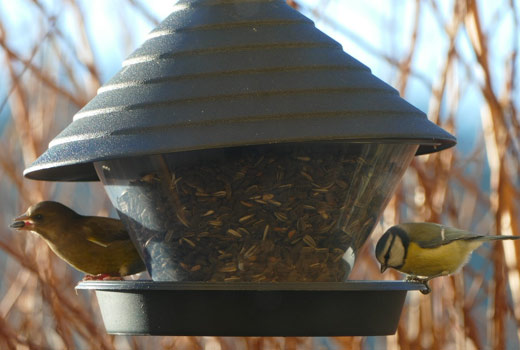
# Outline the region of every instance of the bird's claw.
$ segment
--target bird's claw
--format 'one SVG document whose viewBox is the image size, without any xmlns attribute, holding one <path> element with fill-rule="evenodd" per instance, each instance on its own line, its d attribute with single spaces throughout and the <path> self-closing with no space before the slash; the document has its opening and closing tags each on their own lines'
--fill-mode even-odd
<svg viewBox="0 0 520 350">
<path fill-rule="evenodd" d="M 428 284 L 428 280 L 425 280 L 420 282 L 427 288 L 425 289 L 420 290 L 421 293 L 425 295 L 429 294 L 430 292 L 431 294 L 431 289 Z"/>
<path fill-rule="evenodd" d="M 424 279 L 414 275 L 409 275 L 406 277 L 406 281 L 409 282 L 422 283 L 426 280 Z"/>
<path fill-rule="evenodd" d="M 409 274 L 406 278 L 406 279 L 407 282 L 411 282 L 420 283 L 424 285 L 426 289 L 421 289 L 420 292 L 425 295 L 431 293 L 431 289 L 428 283 L 430 279 L 426 278 L 420 278 L 416 276 L 410 275 Z"/>
<path fill-rule="evenodd" d="M 122 277 L 116 276 L 112 276 L 108 274 L 100 274 L 96 275 L 86 275 L 83 279 L 83 281 L 104 281 L 113 280 L 117 281 L 124 280 Z"/>
</svg>

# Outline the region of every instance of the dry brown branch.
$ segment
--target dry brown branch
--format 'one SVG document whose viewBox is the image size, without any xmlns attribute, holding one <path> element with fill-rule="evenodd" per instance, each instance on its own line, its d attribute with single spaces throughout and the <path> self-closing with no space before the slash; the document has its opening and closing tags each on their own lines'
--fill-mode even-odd
<svg viewBox="0 0 520 350">
<path fill-rule="evenodd" d="M 99 73 L 98 64 L 95 60 L 94 53 L 92 47 L 91 39 L 87 30 L 85 19 L 85 11 L 81 7 L 80 3 L 74 0 L 68 0 L 69 3 L 72 7 L 75 15 L 78 22 L 78 28 L 80 31 L 81 47 L 85 49 L 85 59 L 84 63 L 89 72 L 95 89 L 99 88 L 101 85 L 101 78 Z"/>
<path fill-rule="evenodd" d="M 415 5 L 415 10 L 413 27 L 410 41 L 410 45 L 405 56 L 400 65 L 399 68 L 400 75 L 397 84 L 397 88 L 401 95 L 405 95 L 407 84 L 409 79 L 410 71 L 412 67 L 412 61 L 415 56 L 415 52 L 417 45 L 417 41 L 419 33 L 420 28 L 421 14 L 421 0 L 416 0 Z"/>
<path fill-rule="evenodd" d="M 432 96 L 428 113 L 429 118 L 435 123 L 439 123 L 441 106 L 444 97 L 448 76 L 450 69 L 454 63 L 454 58 L 456 51 L 456 41 L 463 19 L 460 3 L 461 2 L 455 1 L 454 3 L 452 12 L 453 16 L 450 24 L 448 25 L 441 23 L 442 26 L 445 30 L 449 44 L 449 48 L 447 52 L 443 67 L 438 77 L 439 80 L 432 90 Z M 438 11 L 436 6 L 432 7 L 437 11 Z M 438 13 L 436 17 L 441 17 Z"/>
<path fill-rule="evenodd" d="M 484 233 L 520 235 L 520 120 L 518 112 L 520 9 L 514 0 L 496 2 L 491 12 L 483 0 L 452 1 L 449 8 L 442 0 L 417 1 L 397 6 L 388 14 L 378 12 L 378 5 L 360 4 L 373 11 L 374 18 L 366 17 L 366 27 L 385 39 L 401 30 L 406 33 L 405 40 L 383 40 L 377 45 L 370 43 L 345 20 L 347 13 L 331 13 L 330 8 L 341 1 L 348 12 L 352 3 L 341 0 L 311 2 L 287 0 L 290 5 L 330 28 L 332 33 L 347 38 L 370 57 L 375 58 L 397 78 L 395 86 L 406 99 L 413 79 L 426 87 L 429 118 L 462 139 L 466 137 L 463 124 L 479 118 L 482 126 L 471 151 L 456 149 L 416 158 L 387 208 L 382 224 L 361 252 L 351 277 L 367 279 L 397 279 L 402 277 L 394 272 L 380 276 L 373 254 L 375 242 L 384 229 L 400 221 L 436 221 Z M 91 14 L 89 3 L 72 0 L 57 0 L 56 13 L 42 0 L 21 1 L 27 5 L 41 34 L 32 39 L 22 39 L 3 7 L 0 2 L 0 56 L 4 69 L 0 71 L 5 80 L 0 101 L 6 101 L 0 109 L 1 122 L 0 196 L 10 199 L 0 203 L 5 217 L 0 217 L 1 228 L 31 203 L 44 199 L 62 199 L 72 205 L 82 186 L 29 181 L 21 177 L 22 169 L 45 149 L 48 143 L 70 120 L 73 113 L 90 99 L 101 82 L 101 73 L 106 53 L 96 51 L 96 40 L 87 24 Z M 75 294 L 73 287 L 79 277 L 54 256 L 43 242 L 31 236 L 16 235 L 0 229 L 0 249 L 6 254 L 0 298 L 0 349 L 13 349 L 127 349 L 315 349 L 318 343 L 309 338 L 125 337 L 107 335 L 103 328 L 96 300 L 92 294 Z M 432 281 L 433 292 L 428 296 L 410 293 L 396 335 L 375 340 L 377 345 L 391 350 L 480 348 L 509 349 L 517 345 L 520 334 L 506 331 L 520 324 L 520 246 L 516 243 L 506 242 L 483 247 L 474 253 L 478 267 L 467 266 L 461 274 Z M 120 0 L 117 6 L 124 6 L 154 26 L 160 20 L 151 9 L 154 3 L 137 0 Z M 366 349 L 370 343 L 363 337 L 339 337 L 330 341 L 339 349 Z M 107 214 L 108 199 L 97 186 L 90 191 L 94 208 L 84 208 L 93 213 Z M 418 61 L 421 50 L 431 50 L 436 63 L 425 70 Z M 496 45 L 498 35 L 508 35 L 501 46 Z M 66 14 L 73 19 L 66 28 L 63 19 Z M 120 42 L 134 43 L 127 34 Z M 114 25 L 126 20 L 115 16 Z M 488 304 L 488 314 L 480 311 Z"/>
<path fill-rule="evenodd" d="M 49 87 L 67 98 L 78 107 L 85 105 L 85 101 L 77 98 L 63 87 L 61 87 L 54 82 L 52 78 L 48 77 L 41 68 L 35 66 L 27 59 L 20 57 L 14 50 L 13 51 L 1 37 L 0 39 L 0 47 L 4 50 L 4 54 L 8 54 L 7 55 L 9 61 L 15 60 L 20 62 L 32 72 L 35 76 Z M 17 81 L 15 73 L 13 76 L 15 82 Z"/>
</svg>

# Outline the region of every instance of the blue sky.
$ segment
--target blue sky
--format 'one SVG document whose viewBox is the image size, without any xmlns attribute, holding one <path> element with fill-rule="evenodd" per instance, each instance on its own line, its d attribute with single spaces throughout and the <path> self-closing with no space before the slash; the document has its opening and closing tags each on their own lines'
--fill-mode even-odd
<svg viewBox="0 0 520 350">
<path fill-rule="evenodd" d="M 390 0 L 386 1 L 374 0 L 355 1 L 347 0 L 298 0 L 303 6 L 302 12 L 313 19 L 318 27 L 343 45 L 345 51 L 370 67 L 375 75 L 392 85 L 396 83 L 396 69 L 366 48 L 366 44 L 377 52 L 394 57 L 402 57 L 409 47 L 409 40 L 415 14 L 415 1 Z M 147 33 L 153 29 L 154 24 L 146 20 L 122 0 L 84 0 L 79 3 L 87 14 L 87 27 L 94 46 L 95 57 L 102 62 L 102 80 L 106 81 L 119 70 L 122 60 L 145 40 Z M 422 7 L 420 36 L 413 65 L 417 71 L 434 81 L 442 63 L 441 59 L 447 48 L 439 22 L 434 15 L 428 2 L 424 2 Z M 10 43 L 26 58 L 32 49 L 23 45 L 34 42 L 33 38 L 41 38 L 40 25 L 33 25 L 39 11 L 29 0 L 0 2 L 0 19 L 8 25 L 9 37 L 24 38 Z M 473 83 L 462 100 L 457 115 L 459 131 L 459 148 L 470 149 L 480 128 L 479 106 L 481 102 L 480 94 Z M 510 38 L 511 14 L 498 12 L 501 1 L 483 1 L 485 8 L 481 13 L 493 15 L 483 16 L 483 22 L 489 25 L 493 20 L 497 22 L 492 37 L 490 52 L 499 56 L 511 47 L 514 38 Z M 60 28 L 66 28 L 65 35 L 76 39 L 76 33 L 69 32 L 77 27 L 71 23 L 77 20 L 70 8 L 63 8 L 63 1 L 43 0 L 45 11 L 56 16 Z M 405 98 L 425 112 L 428 108 L 430 90 L 420 80 L 411 78 Z M 174 9 L 175 1 L 149 0 L 142 1 L 159 20 L 163 19 Z M 457 46 L 470 63 L 474 61 L 468 42 L 467 35 L 463 32 L 458 39 Z M 453 1 L 439 1 L 441 16 L 448 20 Z M 501 87 L 504 75 L 502 65 L 495 65 L 496 89 Z M 122 31 L 132 31 L 132 42 L 121 42 Z M 461 68 L 459 84 L 465 84 Z M 473 74 L 478 79 L 481 72 L 474 70 Z M 320 7 L 319 14 L 311 11 Z M 0 80 L 5 72 L 0 71 Z M 0 86 L 0 92 L 6 89 Z"/>
</svg>

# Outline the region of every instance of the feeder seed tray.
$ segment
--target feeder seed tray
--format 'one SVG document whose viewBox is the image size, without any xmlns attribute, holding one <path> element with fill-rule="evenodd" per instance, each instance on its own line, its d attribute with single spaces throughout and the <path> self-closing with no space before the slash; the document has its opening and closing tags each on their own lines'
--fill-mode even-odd
<svg viewBox="0 0 520 350">
<path fill-rule="evenodd" d="M 95 290 L 107 332 L 111 334 L 144 335 L 225 336 L 344 336 L 389 335 L 395 333 L 407 291 L 425 289 L 424 285 L 410 282 L 392 281 L 352 281 L 337 283 L 240 283 L 117 281 L 89 281 L 79 283 L 76 288 L 82 290 Z"/>
</svg>

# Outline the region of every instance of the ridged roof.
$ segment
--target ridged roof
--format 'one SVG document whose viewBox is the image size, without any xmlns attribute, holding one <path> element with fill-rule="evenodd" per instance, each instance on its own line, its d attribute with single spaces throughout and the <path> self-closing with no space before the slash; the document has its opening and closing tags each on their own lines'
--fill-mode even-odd
<svg viewBox="0 0 520 350">
<path fill-rule="evenodd" d="M 287 142 L 362 141 L 373 140 L 381 142 L 411 142 L 421 144 L 418 154 L 433 152 L 455 145 L 454 137 L 428 120 L 425 114 L 401 98 L 396 90 L 373 75 L 368 68 L 344 52 L 341 45 L 317 29 L 312 21 L 279 0 L 185 0 L 179 2 L 175 11 L 150 33 L 146 41 L 124 61 L 122 69 L 98 91 L 97 95 L 74 116 L 72 123 L 50 142 L 49 149 L 23 173 L 31 179 L 66 181 L 97 179 L 92 163 L 96 161 L 141 155 L 246 145 Z"/>
</svg>

